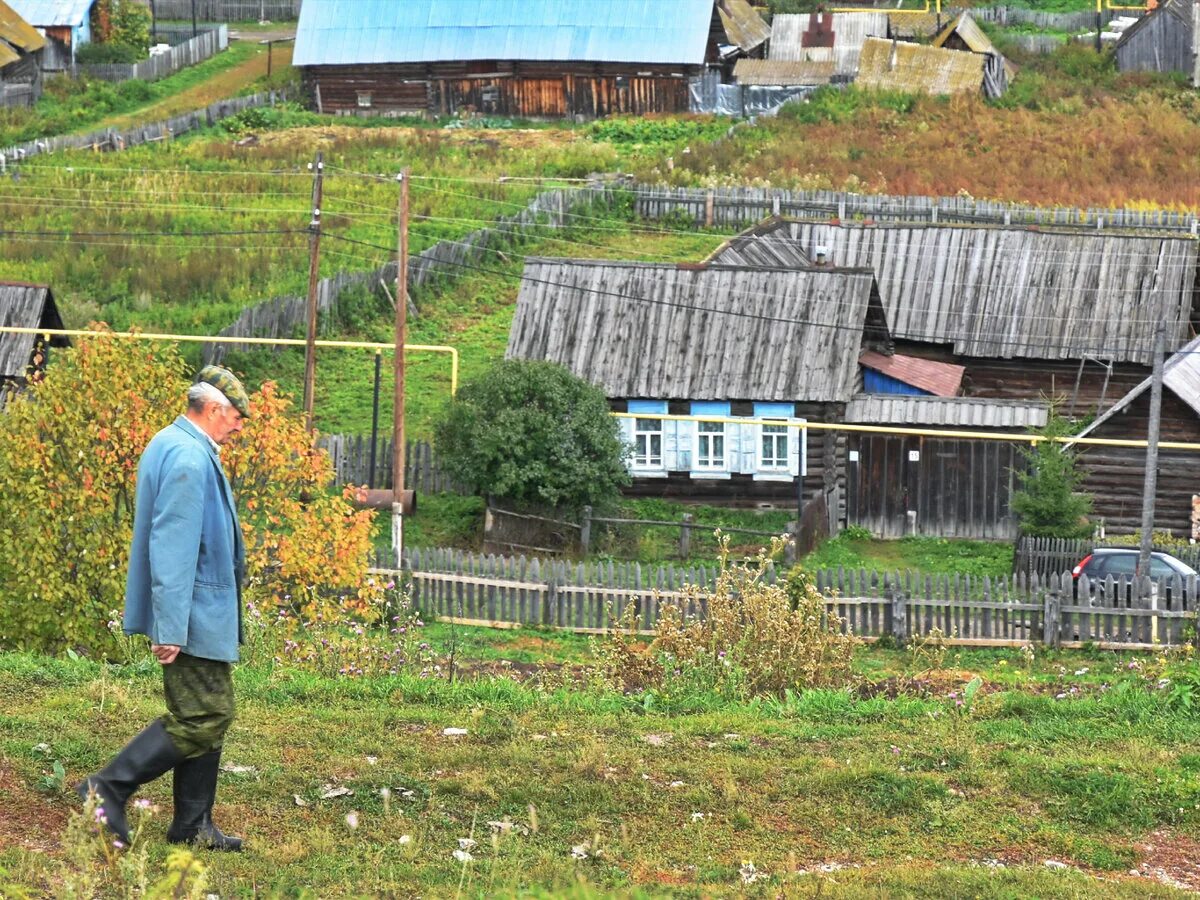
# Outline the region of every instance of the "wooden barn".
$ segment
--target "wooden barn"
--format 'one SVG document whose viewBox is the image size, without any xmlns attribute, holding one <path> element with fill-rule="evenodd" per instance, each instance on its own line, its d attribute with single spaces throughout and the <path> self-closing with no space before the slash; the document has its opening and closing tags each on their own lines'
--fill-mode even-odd
<svg viewBox="0 0 1200 900">
<path fill-rule="evenodd" d="M 1115 47 L 1116 62 L 1120 71 L 1185 72 L 1192 77 L 1196 64 L 1194 49 L 1194 18 L 1195 4 L 1189 0 L 1167 0 L 1123 32 Z"/>
<path fill-rule="evenodd" d="M 1146 453 L 1144 448 L 1074 445 L 1086 474 L 1083 488 L 1093 494 L 1095 517 L 1102 518 L 1108 533 L 1127 534 L 1140 530 Z M 1200 443 L 1200 337 L 1182 347 L 1164 363 L 1160 441 Z M 1193 497 L 1200 494 L 1200 453 L 1160 447 L 1154 511 L 1154 530 L 1170 532 L 1173 536 L 1187 538 L 1196 536 Z M 1146 377 L 1080 433 L 1079 437 L 1146 440 L 1149 422 L 1151 380 Z"/>
<path fill-rule="evenodd" d="M 45 39 L 8 4 L 0 0 L 0 108 L 24 106 L 32 106 L 41 95 L 42 85 L 41 58 L 46 44 Z"/>
<path fill-rule="evenodd" d="M 507 350 L 507 357 L 555 361 L 605 390 L 615 411 L 639 414 L 639 419 L 621 419 L 634 452 L 631 462 L 635 493 L 738 503 L 772 501 L 794 505 L 801 492 L 809 500 L 835 494 L 839 480 L 838 441 L 830 431 L 803 432 L 787 423 L 837 420 L 861 383 L 858 360 L 862 347 L 885 352 L 891 350 L 887 325 L 871 271 L 850 269 L 755 269 L 559 259 L 528 259 Z M 778 425 L 660 419 L 664 415 L 778 419 Z"/>
<path fill-rule="evenodd" d="M 640 114 L 686 112 L 689 107 L 688 82 L 709 65 L 726 65 L 737 55 L 760 53 L 767 31 L 745 0 L 672 0 L 669 16 L 660 0 L 556 0 L 552 3 L 523 0 L 474 0 L 470 3 L 446 3 L 441 0 L 358 0 L 352 18 L 341 0 L 305 0 L 301 10 L 293 59 L 318 111 L 341 114 L 412 114 L 453 115 L 465 112 L 522 117 L 597 117 L 615 113 Z"/>
<path fill-rule="evenodd" d="M 889 24 L 886 11 L 795 14 L 777 14 L 772 19 L 768 58 L 776 62 L 833 62 L 834 76 L 839 81 L 849 80 L 857 73 L 861 51 L 866 40 L 871 37 L 887 37 Z"/>
<path fill-rule="evenodd" d="M 1007 430 L 1044 423 L 1047 400 L 1056 399 L 1065 413 L 1081 416 L 1101 413 L 1144 381 L 1150 370 L 1154 329 L 1159 317 L 1167 323 L 1171 351 L 1184 346 L 1200 316 L 1197 305 L 1197 244 L 1193 239 L 1109 233 L 950 226 L 850 226 L 769 219 L 726 243 L 709 260 L 713 265 L 761 266 L 824 264 L 873 270 L 897 354 L 961 367 L 960 402 L 908 400 L 909 408 L 868 399 L 898 392 L 870 374 L 869 356 L 863 363 L 865 392 L 846 409 L 847 422 L 956 428 L 974 431 Z M 846 442 L 847 520 L 886 534 L 910 532 L 990 537 L 1015 535 L 1015 524 L 1007 513 L 1014 453 L 975 440 L 851 436 Z M 1140 496 L 1140 480 L 1136 492 L 1129 483 L 1112 501 L 1123 508 Z M 953 516 L 933 510 L 952 492 L 959 500 Z M 973 472 L 969 498 L 962 494 L 962 471 Z M 1112 516 L 1113 528 L 1127 530 L 1127 518 Z M 983 462 L 969 461 L 982 452 L 989 454 Z M 971 402 L 988 401 L 986 413 Z"/>
<path fill-rule="evenodd" d="M 63 329 L 63 325 L 50 288 L 42 285 L 0 281 L 0 327 Z M 21 388 L 43 371 L 47 361 L 48 351 L 41 338 L 32 334 L 0 332 L 0 404 L 10 391 Z M 53 336 L 50 341 L 50 347 L 66 346 L 70 342 L 63 336 Z"/>
<path fill-rule="evenodd" d="M 75 55 L 78 47 L 91 41 L 91 10 L 96 0 L 5 0 L 19 16 L 45 36 L 46 43 L 41 56 L 42 71 L 57 72 L 70 70 L 75 62 Z"/>
</svg>

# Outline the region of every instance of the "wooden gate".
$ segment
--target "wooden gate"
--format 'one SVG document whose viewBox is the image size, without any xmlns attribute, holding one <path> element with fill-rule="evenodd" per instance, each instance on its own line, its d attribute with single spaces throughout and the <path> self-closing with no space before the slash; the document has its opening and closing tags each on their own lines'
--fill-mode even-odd
<svg viewBox="0 0 1200 900">
<path fill-rule="evenodd" d="M 947 439 L 900 435 L 851 434 L 847 440 L 847 524 L 864 526 L 881 537 L 892 538 L 908 534 L 987 539 L 1013 539 L 1017 533 L 1017 523 L 1010 513 L 1009 503 L 1015 484 L 1013 468 L 1024 465 L 1013 442 Z"/>
</svg>

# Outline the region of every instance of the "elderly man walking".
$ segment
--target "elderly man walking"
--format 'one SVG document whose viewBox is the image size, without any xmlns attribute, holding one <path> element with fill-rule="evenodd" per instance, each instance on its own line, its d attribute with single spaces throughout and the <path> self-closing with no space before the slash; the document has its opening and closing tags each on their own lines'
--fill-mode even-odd
<svg viewBox="0 0 1200 900">
<path fill-rule="evenodd" d="M 171 842 L 191 842 L 213 849 L 241 851 L 241 839 L 223 834 L 212 820 L 223 737 L 235 714 L 231 669 L 242 640 L 241 586 L 244 573 L 244 550 L 232 491 L 219 459 L 220 447 L 241 430 L 250 408 L 244 387 L 229 370 L 207 365 L 187 392 L 187 412 L 154 436 L 143 453 L 138 469 L 133 536 L 127 582 L 124 632 L 147 635 L 163 673 L 166 714 L 144 729 L 103 769 L 76 787 L 81 797 L 97 794 L 109 829 L 127 846 L 130 841 L 125 804 L 138 787 L 174 769 L 174 819 L 167 836 Z"/>
</svg>

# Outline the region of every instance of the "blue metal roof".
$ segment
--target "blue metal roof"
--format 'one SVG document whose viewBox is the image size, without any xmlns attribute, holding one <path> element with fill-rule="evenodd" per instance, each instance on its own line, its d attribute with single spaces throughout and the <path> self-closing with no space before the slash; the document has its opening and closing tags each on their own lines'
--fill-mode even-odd
<svg viewBox="0 0 1200 900">
<path fill-rule="evenodd" d="M 82 24 L 95 0 L 7 0 L 8 4 L 27 22 L 34 27 L 76 27 Z"/>
<path fill-rule="evenodd" d="M 293 58 L 296 66 L 480 60 L 573 61 L 700 65 L 704 61 L 714 0 L 303 0 Z"/>
</svg>

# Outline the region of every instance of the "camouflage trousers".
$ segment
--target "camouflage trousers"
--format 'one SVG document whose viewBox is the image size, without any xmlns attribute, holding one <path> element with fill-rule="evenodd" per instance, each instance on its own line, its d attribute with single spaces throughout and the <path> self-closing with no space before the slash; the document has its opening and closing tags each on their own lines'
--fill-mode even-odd
<svg viewBox="0 0 1200 900">
<path fill-rule="evenodd" d="M 234 700 L 231 663 L 189 656 L 181 652 L 171 664 L 163 666 L 164 692 L 168 713 L 161 718 L 164 727 L 179 752 L 189 759 L 221 748 L 224 736 L 234 717 Z"/>
</svg>

